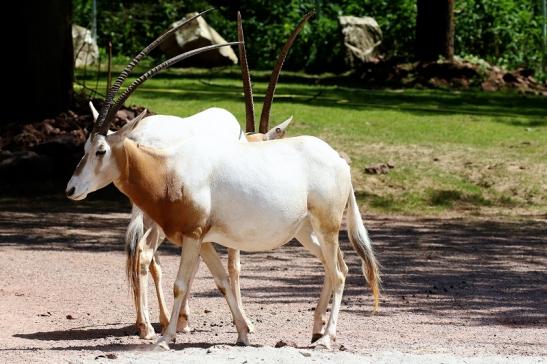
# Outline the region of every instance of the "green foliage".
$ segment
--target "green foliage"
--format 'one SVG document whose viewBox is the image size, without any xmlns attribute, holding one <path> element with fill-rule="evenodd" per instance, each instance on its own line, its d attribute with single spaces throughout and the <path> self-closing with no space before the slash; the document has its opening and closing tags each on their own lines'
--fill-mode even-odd
<svg viewBox="0 0 547 364">
<path fill-rule="evenodd" d="M 542 55 L 541 46 L 542 42 L 541 29 L 542 19 L 540 6 L 542 2 L 535 0 L 457 0 L 456 5 L 456 20 L 455 45 L 456 53 L 463 55 L 473 55 L 482 58 L 491 63 L 513 68 L 524 66 L 540 70 Z"/>
<path fill-rule="evenodd" d="M 207 21 L 227 40 L 236 40 L 236 11 L 241 10 L 243 16 L 249 62 L 253 69 L 271 69 L 281 48 L 303 14 L 313 9 L 317 12 L 315 16 L 301 33 L 285 65 L 286 69 L 300 70 L 304 69 L 311 72 L 340 71 L 344 70 L 344 55 L 343 38 L 338 20 L 338 15 L 373 16 L 379 22 L 385 38 L 383 45 L 384 52 L 389 55 L 397 54 L 407 56 L 413 53 L 413 31 L 415 19 L 415 0 L 382 1 L 366 0 L 349 0 L 334 2 L 322 0 L 288 0 L 282 1 L 244 0 L 225 6 L 221 6 L 218 10 L 207 15 Z M 221 5 L 227 2 L 198 0 L 191 2 L 182 0 L 132 1 L 119 1 L 97 0 L 97 21 L 99 46 L 104 48 L 111 39 L 114 54 L 134 55 L 146 44 L 187 13 Z M 74 22 L 87 27 L 91 27 L 91 0 L 74 0 Z"/>
<path fill-rule="evenodd" d="M 115 54 L 131 56 L 188 12 L 204 10 L 213 6 L 219 9 L 206 16 L 207 21 L 227 40 L 236 40 L 236 11 L 241 10 L 243 16 L 250 67 L 254 69 L 271 69 L 283 44 L 297 23 L 308 10 L 315 9 L 317 13 L 300 35 L 285 64 L 285 69 L 300 70 L 316 73 L 332 71 L 339 72 L 344 70 L 344 53 L 343 40 L 338 20 L 339 15 L 372 16 L 377 20 L 384 35 L 381 51 L 388 57 L 397 56 L 407 59 L 413 57 L 415 46 L 416 0 L 285 0 L 281 1 L 259 0 L 226 1 L 218 0 L 123 0 L 119 1 L 97 0 L 99 46 L 103 47 L 112 39 Z M 539 70 L 542 56 L 541 37 L 541 17 L 540 0 L 456 0 L 455 53 L 466 57 L 475 56 L 511 68 L 525 65 Z M 91 24 L 91 0 L 74 0 L 74 21 L 88 28 Z"/>
</svg>

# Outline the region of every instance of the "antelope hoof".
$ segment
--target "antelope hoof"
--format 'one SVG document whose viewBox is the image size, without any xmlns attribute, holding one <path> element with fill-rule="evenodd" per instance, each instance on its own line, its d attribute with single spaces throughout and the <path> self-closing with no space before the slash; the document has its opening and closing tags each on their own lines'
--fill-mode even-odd
<svg viewBox="0 0 547 364">
<path fill-rule="evenodd" d="M 190 333 L 191 329 L 187 321 L 183 320 L 185 321 L 179 321 L 177 324 L 177 333 Z"/>
<path fill-rule="evenodd" d="M 248 346 L 250 345 L 250 341 L 249 340 L 246 336 L 242 337 L 243 336 L 238 336 L 237 343 L 236 341 L 236 346 Z"/>
<path fill-rule="evenodd" d="M 245 320 L 248 328 L 248 332 L 251 333 L 253 333 L 255 331 L 255 327 L 254 326 L 251 322 L 251 321 L 247 319 Z"/>
<path fill-rule="evenodd" d="M 324 349 L 331 350 L 331 340 L 329 336 L 327 335 L 323 335 L 315 341 L 312 345 L 313 348 L 316 349 Z"/>
<path fill-rule="evenodd" d="M 312 336 L 311 342 L 312 344 L 319 340 L 323 335 L 319 333 L 314 333 Z"/>
<path fill-rule="evenodd" d="M 139 323 L 137 325 L 138 330 L 138 334 L 141 339 L 147 339 L 145 340 L 153 339 L 155 336 L 155 332 L 151 324 Z"/>
<path fill-rule="evenodd" d="M 159 338 L 155 345 L 154 351 L 167 351 L 169 350 L 169 346 L 168 342 L 170 341 L 168 337 L 163 336 Z"/>
</svg>

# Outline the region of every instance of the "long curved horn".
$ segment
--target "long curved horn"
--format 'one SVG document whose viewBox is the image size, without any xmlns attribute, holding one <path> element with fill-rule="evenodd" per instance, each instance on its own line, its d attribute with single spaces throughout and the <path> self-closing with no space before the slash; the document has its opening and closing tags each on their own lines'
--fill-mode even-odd
<svg viewBox="0 0 547 364">
<path fill-rule="evenodd" d="M 160 44 L 169 36 L 191 21 L 215 9 L 214 8 L 210 8 L 186 20 L 177 26 L 170 29 L 161 35 L 136 55 L 120 74 L 108 92 L 100 111 L 92 133 L 97 133 L 106 134 L 108 127 L 105 131 L 104 125 L 106 118 L 109 114 L 109 110 L 113 103 L 115 95 L 116 95 L 124 81 L 129 75 L 135 66 L 139 63 L 141 59 L 147 55 Z"/>
<path fill-rule="evenodd" d="M 314 9 L 305 15 L 299 23 L 285 44 L 277 60 L 277 62 L 272 72 L 265 98 L 260 119 L 259 132 L 262 133 L 266 133 L 268 129 L 271 107 L 280 72 L 286 57 L 290 48 L 307 21 L 315 14 Z"/>
<path fill-rule="evenodd" d="M 251 81 L 250 76 L 247 59 L 246 51 L 244 41 L 244 37 L 242 25 L 241 13 L 238 10 L 237 17 L 237 26 L 239 46 L 239 53 L 240 63 L 242 74 L 244 95 L 245 99 L 246 111 L 246 132 L 255 132 L 254 107 L 252 89 Z"/>
<path fill-rule="evenodd" d="M 207 46 L 189 51 L 171 58 L 156 66 L 145 73 L 128 86 L 108 111 L 106 121 L 103 126 L 104 130 L 108 130 L 109 125 L 113 117 L 127 99 L 135 90 L 139 86 L 144 82 L 163 70 L 180 61 L 200 53 L 226 46 L 236 45 L 240 42 L 228 42 L 230 43 L 219 44 Z"/>
</svg>

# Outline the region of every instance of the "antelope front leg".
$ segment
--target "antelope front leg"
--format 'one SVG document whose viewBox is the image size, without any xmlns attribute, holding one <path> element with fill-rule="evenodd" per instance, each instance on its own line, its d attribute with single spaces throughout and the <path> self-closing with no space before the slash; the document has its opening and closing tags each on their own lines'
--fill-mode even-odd
<svg viewBox="0 0 547 364">
<path fill-rule="evenodd" d="M 196 262 L 199 258 L 201 244 L 200 240 L 184 237 L 179 268 L 174 286 L 174 301 L 170 319 L 166 330 L 157 342 L 157 346 L 169 350 L 169 343 L 176 339 L 176 333 L 177 321 L 184 298 L 188 291 L 189 284 Z"/>
<path fill-rule="evenodd" d="M 230 278 L 231 286 L 233 292 L 236 298 L 239 307 L 244 318 L 251 333 L 254 331 L 254 326 L 247 316 L 245 312 L 244 307 L 242 301 L 240 289 L 240 274 L 241 270 L 240 257 L 240 250 L 232 249 L 228 248 L 228 270 Z"/>
<path fill-rule="evenodd" d="M 199 268 L 200 259 L 197 259 L 194 267 L 192 273 L 189 283 L 187 292 L 184 298 L 181 310 L 178 318 L 177 327 L 177 332 L 181 332 L 188 333 L 191 331 L 189 324 L 189 316 L 190 312 L 189 303 L 189 298 L 191 290 L 192 285 L 196 275 Z"/>
<path fill-rule="evenodd" d="M 209 269 L 219 290 L 225 297 L 229 306 L 238 334 L 237 344 L 247 346 L 249 342 L 248 338 L 249 328 L 246 320 L 239 305 L 235 295 L 230 284 L 229 278 L 215 249 L 211 243 L 209 243 L 202 246 L 201 254 L 202 258 Z"/>
<path fill-rule="evenodd" d="M 156 253 L 150 265 L 150 272 L 152 275 L 155 285 L 158 301 L 160 313 L 159 317 L 160 319 L 160 323 L 163 333 L 166 329 L 169 322 L 169 316 L 162 287 L 162 272 L 159 257 Z M 189 307 L 188 302 L 189 294 L 187 294 L 184 299 L 177 325 L 177 332 L 182 332 L 187 333 L 191 331 L 188 323 L 189 311 Z M 199 267 L 199 260 L 198 258 L 190 283 L 191 285 Z M 162 236 L 160 240 L 161 242 L 164 238 Z M 190 286 L 188 291 L 191 291 Z"/>
</svg>

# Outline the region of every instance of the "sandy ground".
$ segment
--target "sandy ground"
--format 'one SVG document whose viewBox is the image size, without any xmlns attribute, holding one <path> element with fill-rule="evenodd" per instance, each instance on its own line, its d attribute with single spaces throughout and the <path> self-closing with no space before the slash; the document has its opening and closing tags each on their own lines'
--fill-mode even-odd
<svg viewBox="0 0 547 364">
<path fill-rule="evenodd" d="M 135 314 L 124 271 L 123 236 L 128 219 L 128 205 L 123 203 L 89 201 L 76 204 L 68 201 L 38 198 L 25 200 L 0 200 L 0 362 L 18 363 L 39 362 L 174 362 L 184 358 L 184 363 L 290 363 L 294 362 L 395 363 L 445 362 L 536 363 L 547 361 L 547 223 L 541 218 L 507 222 L 474 218 L 456 219 L 429 219 L 364 216 L 375 244 L 376 254 L 383 267 L 383 295 L 379 314 L 372 314 L 372 299 L 361 274 L 358 257 L 351 249 L 345 231 L 341 231 L 341 244 L 350 268 L 339 319 L 337 342 L 333 352 L 309 350 L 308 346 L 311 335 L 313 309 L 318 299 L 323 276 L 321 265 L 295 242 L 275 251 L 242 255 L 242 291 L 245 307 L 257 330 L 250 337 L 253 346 L 248 348 L 233 347 L 237 336 L 226 304 L 218 292 L 205 266 L 201 266 L 193 288 L 190 319 L 193 330 L 190 334 L 179 334 L 172 351 L 160 353 L 151 351 L 153 341 L 139 340 L 134 326 Z M 170 307 L 173 279 L 178 263 L 178 251 L 167 243 L 161 248 L 165 290 Z M 158 322 L 157 305 L 153 289 L 150 285 L 152 321 Z M 282 339 L 290 346 L 279 349 L 272 348 Z"/>
</svg>

